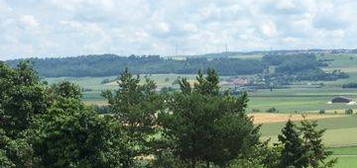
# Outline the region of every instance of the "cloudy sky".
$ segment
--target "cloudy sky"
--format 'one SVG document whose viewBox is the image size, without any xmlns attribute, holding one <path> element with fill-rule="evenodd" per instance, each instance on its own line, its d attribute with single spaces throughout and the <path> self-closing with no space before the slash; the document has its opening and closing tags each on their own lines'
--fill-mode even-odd
<svg viewBox="0 0 357 168">
<path fill-rule="evenodd" d="M 191 54 L 224 51 L 226 44 L 231 51 L 239 51 L 281 49 L 332 48 L 357 48 L 357 0 L 352 0 L 0 0 L 0 59 L 7 59 L 31 57 L 60 57 L 90 54 L 113 53 L 122 55 L 137 54 L 158 54 L 162 55 Z"/>
</svg>

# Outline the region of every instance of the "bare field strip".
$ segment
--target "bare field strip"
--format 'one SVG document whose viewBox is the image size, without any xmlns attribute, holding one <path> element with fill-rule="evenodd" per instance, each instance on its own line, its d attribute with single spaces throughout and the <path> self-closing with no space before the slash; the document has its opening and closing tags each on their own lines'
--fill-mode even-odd
<svg viewBox="0 0 357 168">
<path fill-rule="evenodd" d="M 289 120 L 290 119 L 293 121 L 300 121 L 304 119 L 304 116 L 303 118 L 302 114 L 286 114 L 260 113 L 253 113 L 255 114 L 250 114 L 248 115 L 253 116 L 254 122 L 256 124 L 270 123 L 281 122 L 285 122 Z M 304 115 L 306 119 L 311 120 L 316 120 L 330 118 L 344 117 L 344 115 L 330 115 L 310 114 L 306 114 Z"/>
</svg>

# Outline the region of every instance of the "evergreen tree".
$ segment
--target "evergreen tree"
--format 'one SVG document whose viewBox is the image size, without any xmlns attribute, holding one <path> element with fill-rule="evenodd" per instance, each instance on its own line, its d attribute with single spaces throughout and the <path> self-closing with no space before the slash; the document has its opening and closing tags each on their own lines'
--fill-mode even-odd
<svg viewBox="0 0 357 168">
<path fill-rule="evenodd" d="M 160 126 L 162 127 L 163 137 L 169 145 L 169 148 L 175 156 L 194 167 L 204 162 L 207 168 L 211 165 L 227 166 L 229 162 L 250 149 L 250 147 L 259 142 L 259 127 L 255 127 L 250 117 L 245 114 L 247 99 L 246 95 L 239 97 L 235 97 L 228 95 L 219 95 L 218 77 L 214 71 L 210 71 L 209 75 L 205 77 L 200 72 L 197 78 L 199 81 L 193 88 L 183 79 L 181 83 L 181 92 L 172 95 L 166 99 L 168 110 L 159 114 Z"/>
<path fill-rule="evenodd" d="M 109 91 L 103 92 L 103 96 L 108 100 L 110 111 L 115 117 L 119 122 L 130 137 L 130 139 L 127 143 L 131 145 L 134 150 L 135 148 L 135 155 L 138 156 L 146 155 L 148 152 L 152 152 L 150 146 L 153 140 L 153 136 L 156 132 L 157 119 L 157 114 L 163 107 L 163 102 L 162 98 L 156 91 L 156 84 L 150 79 L 146 78 L 143 84 L 140 83 L 141 80 L 139 76 L 135 76 L 129 73 L 128 69 L 124 69 L 126 70 L 120 75 L 118 83 L 119 87 L 115 92 Z"/>
<path fill-rule="evenodd" d="M 195 91 L 200 94 L 207 95 L 212 95 L 217 96 L 219 93 L 220 88 L 219 85 L 219 77 L 215 70 L 211 69 L 208 69 L 207 72 L 207 76 L 204 76 L 202 72 L 200 70 L 196 78 L 198 82 L 199 83 L 195 83 L 194 88 Z"/>
<path fill-rule="evenodd" d="M 306 168 L 308 165 L 307 155 L 307 151 L 304 146 L 303 141 L 300 136 L 300 134 L 296 128 L 295 124 L 290 120 L 286 123 L 286 124 L 284 128 L 282 130 L 282 134 L 278 136 L 279 141 L 283 144 L 283 148 L 281 152 L 280 167 L 283 168 Z"/>
<path fill-rule="evenodd" d="M 307 156 L 308 164 L 313 168 L 323 168 L 332 167 L 336 164 L 336 159 L 334 159 L 328 160 L 332 154 L 332 152 L 328 151 L 322 142 L 322 137 L 324 133 L 327 130 L 323 129 L 319 130 L 317 129 L 318 125 L 317 121 L 311 121 L 305 119 L 305 120 L 301 121 L 301 127 L 299 127 L 299 129 L 302 133 L 303 137 L 303 141 L 305 150 L 308 151 Z"/>
</svg>

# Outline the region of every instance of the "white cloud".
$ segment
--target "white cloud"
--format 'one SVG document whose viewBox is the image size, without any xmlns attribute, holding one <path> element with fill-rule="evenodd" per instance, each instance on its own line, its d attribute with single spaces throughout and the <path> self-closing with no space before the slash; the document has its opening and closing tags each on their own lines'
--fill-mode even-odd
<svg viewBox="0 0 357 168">
<path fill-rule="evenodd" d="M 269 21 L 267 22 L 262 24 L 262 26 L 260 27 L 263 34 L 269 37 L 273 37 L 277 35 L 278 33 L 276 29 L 276 28 L 275 24 L 271 21 Z"/>
<path fill-rule="evenodd" d="M 280 49 L 344 47 L 349 48 L 355 48 L 357 32 L 357 22 L 354 21 L 357 16 L 357 1 L 351 0 L 222 0 L 182 0 L 176 1 L 156 0 L 28 0 L 0 0 L 0 49 L 2 53 L 0 59 L 6 59 L 36 56 L 42 57 L 55 56 L 72 56 L 86 54 L 104 53 L 131 54 L 153 54 L 170 55 L 175 54 L 176 47 L 180 54 L 192 54 L 206 52 L 224 51 L 226 43 L 231 50 L 262 50 L 271 48 Z"/>
<path fill-rule="evenodd" d="M 25 24 L 25 26 L 35 27 L 39 26 L 39 25 L 38 21 L 33 17 L 35 16 L 29 15 L 22 15 L 20 19 L 23 24 Z"/>
</svg>

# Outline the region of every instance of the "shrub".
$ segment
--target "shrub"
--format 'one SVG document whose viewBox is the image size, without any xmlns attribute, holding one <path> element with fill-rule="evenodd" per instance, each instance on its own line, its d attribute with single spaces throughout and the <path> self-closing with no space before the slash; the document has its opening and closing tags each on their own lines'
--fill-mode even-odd
<svg viewBox="0 0 357 168">
<path fill-rule="evenodd" d="M 252 112 L 260 112 L 260 110 L 258 109 L 252 109 Z"/>
<path fill-rule="evenodd" d="M 103 79 L 105 80 L 101 81 L 101 84 L 106 84 L 111 82 L 111 80 L 109 79 Z"/>
<path fill-rule="evenodd" d="M 349 108 L 351 109 L 346 109 L 345 112 L 345 114 L 350 115 L 354 114 L 353 113 L 353 109 Z"/>
<path fill-rule="evenodd" d="M 320 109 L 319 114 L 325 114 L 327 112 L 323 109 Z"/>
<path fill-rule="evenodd" d="M 82 88 L 82 90 L 81 88 L 82 92 L 89 92 L 93 91 L 93 89 L 87 88 Z"/>
<path fill-rule="evenodd" d="M 272 107 L 268 109 L 267 108 L 266 112 L 271 113 L 278 113 L 279 111 L 274 107 Z"/>
<path fill-rule="evenodd" d="M 343 88 L 357 88 L 357 83 L 345 83 L 347 84 L 343 84 L 342 87 Z"/>
</svg>

